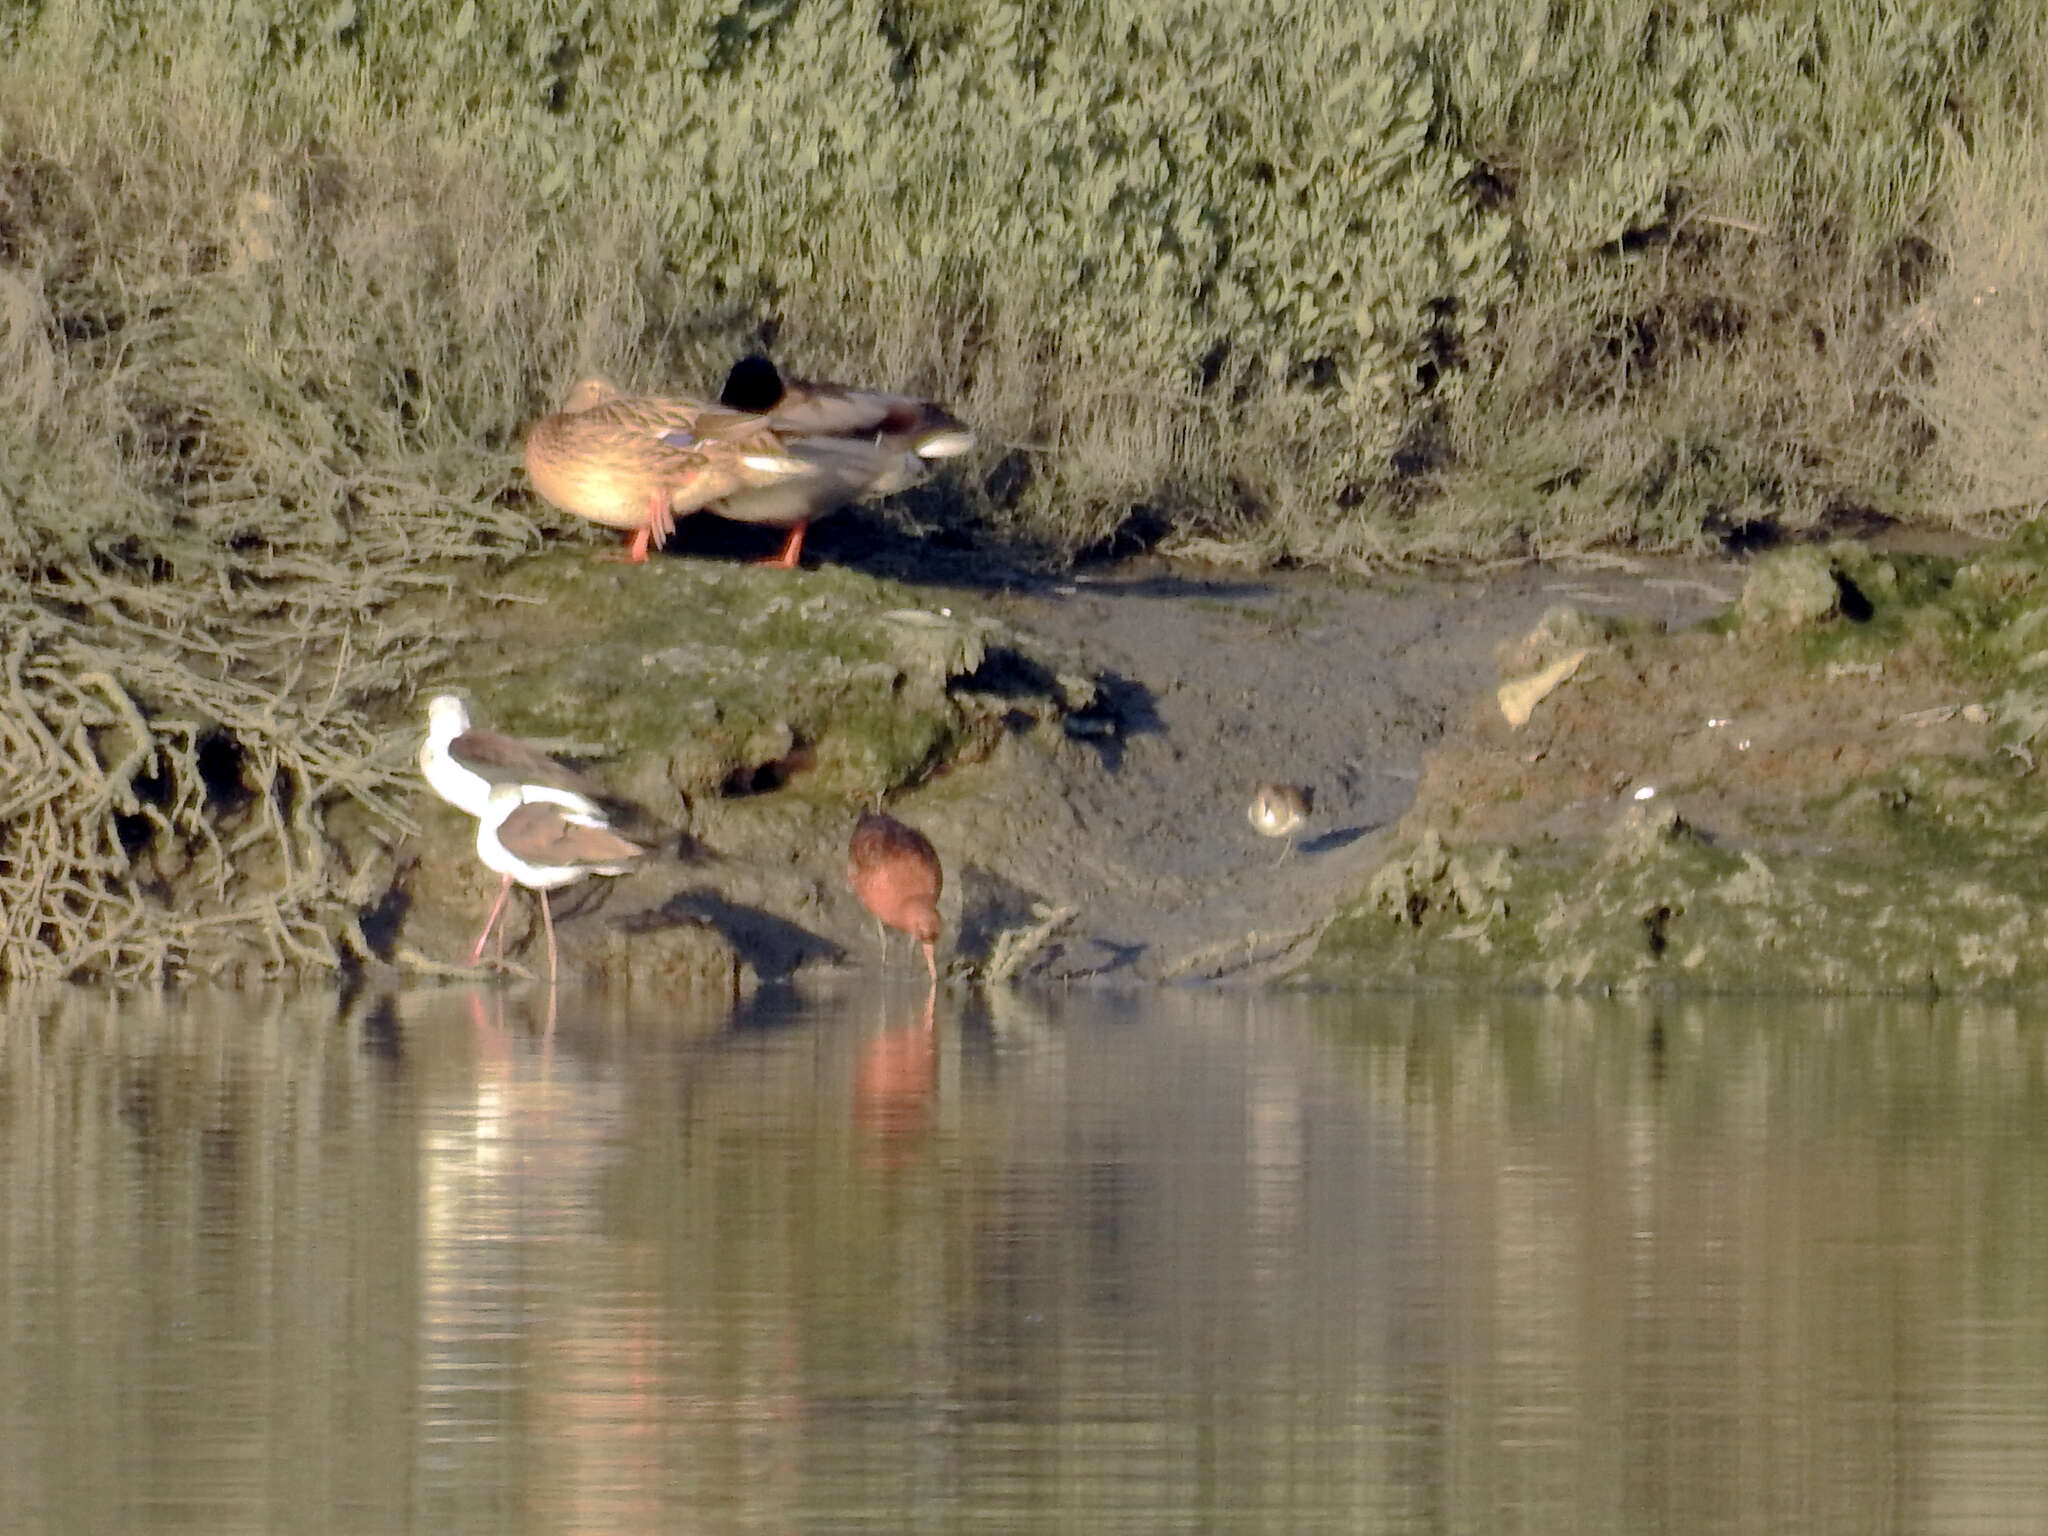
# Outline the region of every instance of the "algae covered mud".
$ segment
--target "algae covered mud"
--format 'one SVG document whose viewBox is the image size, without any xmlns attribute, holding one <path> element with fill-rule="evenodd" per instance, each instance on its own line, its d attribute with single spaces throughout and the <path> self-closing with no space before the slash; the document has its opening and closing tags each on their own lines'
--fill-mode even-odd
<svg viewBox="0 0 2048 1536">
<path fill-rule="evenodd" d="M 431 797 L 408 766 L 423 727 L 417 699 L 442 686 L 466 692 L 479 718 L 579 762 L 602 782 L 627 833 L 656 851 L 633 875 L 559 904 L 563 969 L 649 988 L 741 989 L 884 959 L 844 877 L 845 840 L 860 807 L 880 801 L 930 835 L 947 869 L 942 960 L 955 979 L 1146 982 L 1232 977 L 1609 989 L 1959 990 L 2038 987 L 2048 953 L 2036 843 L 2048 821 L 2037 756 L 2048 713 L 2038 660 L 2048 597 L 2041 532 L 1961 552 L 1917 555 L 1846 543 L 1792 547 L 1749 562 L 1618 563 L 1373 582 L 1143 561 L 1065 576 L 909 543 L 873 513 L 850 513 L 820 527 L 816 570 L 760 570 L 701 550 L 630 569 L 574 548 L 474 568 L 410 605 L 437 658 L 415 691 L 358 720 L 390 785 L 383 813 L 350 799 L 302 822 L 322 867 L 352 881 L 331 940 L 346 965 L 419 975 L 455 972 L 497 884 L 475 857 L 473 823 Z M 1285 851 L 1260 838 L 1244 814 L 1252 785 L 1268 778 L 1310 785 L 1315 814 Z M 239 878 L 260 889 L 269 806 L 251 796 L 217 813 L 208 829 Z M 134 899 L 189 900 L 195 879 L 140 838 Z M 246 941 L 183 954 L 174 971 L 276 969 L 278 957 Z M 509 969 L 539 974 L 539 912 L 514 915 Z"/>
<path fill-rule="evenodd" d="M 2041 532 L 1961 557 L 1881 554 L 1854 543 L 1792 549 L 1751 567 L 1737 605 L 1689 633 L 1649 636 L 1561 610 L 1503 658 L 1512 671 L 1582 649 L 1586 659 L 1520 730 L 1485 709 L 1431 756 L 1424 785 L 1363 897 L 1330 927 L 1317 959 L 1323 975 L 1411 981 L 1438 978 L 1553 987 L 1886 991 L 2037 989 L 2048 979 L 2048 883 L 2040 854 L 2048 803 L 2037 759 L 2048 708 L 2043 688 Z"/>
<path fill-rule="evenodd" d="M 826 530 L 824 550 L 846 566 L 787 574 L 676 559 L 633 573 L 565 553 L 521 565 L 451 607 L 450 622 L 470 634 L 451 671 L 496 722 L 583 754 L 624 798 L 682 837 L 679 854 L 563 927 L 566 964 L 590 971 L 743 985 L 881 957 L 840 869 L 855 807 L 879 794 L 932 837 L 949 872 L 944 914 L 954 976 L 1157 981 L 1229 976 L 1583 988 L 1813 991 L 2031 989 L 2048 977 L 2038 840 L 2048 820 L 2035 754 L 2048 714 L 2031 641 L 2048 609 L 2038 533 L 1957 554 L 1886 552 L 1856 544 L 1793 547 L 1750 562 L 1559 569 L 1363 585 L 1307 576 L 1247 576 L 1147 562 L 1073 581 L 966 560 L 904 585 L 882 571 L 924 559 L 854 518 Z M 416 967 L 453 953 L 490 893 L 456 817 L 429 811 L 421 834 L 394 849 L 404 899 L 389 900 L 379 959 Z M 1277 856 L 1244 819 L 1251 784 L 1278 775 L 1313 785 L 1317 812 L 1294 852 Z M 1552 683 L 1510 723 L 1517 681 L 1547 675 Z"/>
</svg>

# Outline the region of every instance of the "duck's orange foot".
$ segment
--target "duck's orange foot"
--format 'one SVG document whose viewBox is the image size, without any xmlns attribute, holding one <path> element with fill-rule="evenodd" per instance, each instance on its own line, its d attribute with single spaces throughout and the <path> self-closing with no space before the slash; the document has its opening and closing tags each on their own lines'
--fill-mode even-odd
<svg viewBox="0 0 2048 1536">
<path fill-rule="evenodd" d="M 792 569 L 797 568 L 806 524 L 798 524 L 789 533 L 782 548 L 777 555 L 754 562 L 758 565 L 775 568 Z"/>
<path fill-rule="evenodd" d="M 652 529 L 645 527 L 636 530 L 625 549 L 601 552 L 595 558 L 601 562 L 614 563 L 645 564 L 648 560 L 652 537 Z"/>
</svg>

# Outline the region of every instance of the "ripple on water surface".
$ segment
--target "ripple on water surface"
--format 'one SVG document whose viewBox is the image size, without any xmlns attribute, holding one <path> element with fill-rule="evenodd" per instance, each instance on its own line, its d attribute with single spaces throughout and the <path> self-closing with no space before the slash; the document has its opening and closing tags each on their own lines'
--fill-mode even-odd
<svg viewBox="0 0 2048 1536">
<path fill-rule="evenodd" d="M 2048 1509 L 2048 1130 L 2042 1029 L 2023 1009 L 1679 1004 L 1193 993 L 926 1000 L 906 979 L 816 1000 L 767 999 L 729 1016 L 565 992 L 554 1023 L 527 992 L 17 998 L 0 1026 L 0 1473 L 9 1530 L 846 1531 L 977 1526 L 1008 1531 L 1992 1531 L 2035 1528 Z"/>
</svg>

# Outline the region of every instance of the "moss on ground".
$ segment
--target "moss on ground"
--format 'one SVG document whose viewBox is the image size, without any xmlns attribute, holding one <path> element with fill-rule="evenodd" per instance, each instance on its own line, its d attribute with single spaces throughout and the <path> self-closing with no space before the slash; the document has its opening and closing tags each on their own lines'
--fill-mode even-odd
<svg viewBox="0 0 2048 1536">
<path fill-rule="evenodd" d="M 1757 562 L 1737 605 L 1698 635 L 1622 641 L 1557 710 L 1554 735 L 1538 744 L 1479 718 L 1433 760 L 1400 849 L 1325 934 L 1315 965 L 1324 978 L 1461 982 L 1544 988 L 1934 992 L 2048 988 L 2048 785 L 2033 752 L 2048 717 L 2048 538 L 2036 527 L 1966 558 L 1885 555 L 1850 543 L 1788 550 Z M 1634 800 L 1619 741 L 1655 758 L 1654 794 Z M 1733 685 L 1742 680 L 1732 719 L 1699 720 Z M 1545 762 L 1553 750 L 1579 758 L 1578 778 Z"/>
<path fill-rule="evenodd" d="M 632 568 L 569 549 L 521 563 L 490 584 L 478 639 L 460 650 L 447 681 L 469 690 L 481 720 L 596 761 L 620 791 L 660 811 L 668 798 L 799 785 L 810 792 L 866 799 L 920 779 L 948 760 L 984 747 L 1009 725 L 1059 717 L 1093 702 L 1093 683 L 1043 645 L 955 597 L 943 600 L 845 569 L 784 571 L 676 558 Z"/>
<path fill-rule="evenodd" d="M 1634 808 L 1619 819 L 1610 845 L 1521 851 L 1503 843 L 1448 848 L 1429 834 L 1379 871 L 1367 895 L 1328 930 L 1316 957 L 1321 977 L 1391 983 L 1433 981 L 1544 989 L 1926 993 L 2048 987 L 2048 872 L 2023 848 L 1988 851 L 1971 820 L 1988 809 L 1971 796 L 1912 802 L 1911 824 L 1894 843 L 1784 853 L 1715 844 L 1675 817 L 1646 829 Z M 2032 794 L 2029 819 L 2048 819 L 2048 797 Z"/>
<path fill-rule="evenodd" d="M 1753 627 L 1752 610 L 1798 635 L 1800 653 L 1809 666 L 1882 665 L 1908 651 L 1935 658 L 1988 695 L 1983 707 L 2007 744 L 2028 753 L 2048 732 L 2048 520 L 2027 523 L 2008 538 L 1968 558 L 1881 554 L 1850 540 L 1787 551 L 1759 563 L 1730 626 Z M 1837 602 L 1790 620 L 1759 592 L 1774 593 L 1802 578 L 1809 587 L 1816 570 L 1836 587 Z"/>
</svg>

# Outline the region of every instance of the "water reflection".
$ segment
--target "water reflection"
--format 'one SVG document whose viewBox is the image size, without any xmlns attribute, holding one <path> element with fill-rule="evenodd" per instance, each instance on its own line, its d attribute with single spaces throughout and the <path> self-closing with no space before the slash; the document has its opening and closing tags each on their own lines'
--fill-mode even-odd
<svg viewBox="0 0 2048 1536">
<path fill-rule="evenodd" d="M 928 993 L 922 1010 L 909 1023 L 895 1022 L 888 1017 L 886 1001 L 878 1025 L 858 1049 L 853 1094 L 854 1123 L 867 1135 L 866 1158 L 877 1167 L 896 1167 L 910 1164 L 932 1126 L 938 1083 L 938 1048 L 935 1017 L 937 1002 L 936 990 Z"/>
<path fill-rule="evenodd" d="M 0 1474 L 11 1530 L 851 1530 L 979 1523 L 1006 1530 L 1988 1530 L 2024 1529 L 2048 1503 L 2048 1157 L 2042 1026 L 2022 1009 L 1613 1005 L 1223 994 L 938 1000 L 907 984 L 807 1004 L 772 995 L 728 1016 L 566 991 L 552 1030 L 544 992 L 444 989 L 381 997 L 17 998 L 0 1029 Z"/>
</svg>

